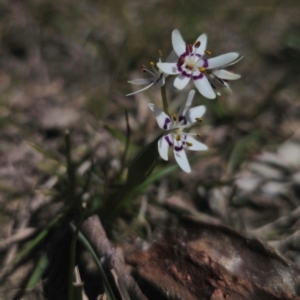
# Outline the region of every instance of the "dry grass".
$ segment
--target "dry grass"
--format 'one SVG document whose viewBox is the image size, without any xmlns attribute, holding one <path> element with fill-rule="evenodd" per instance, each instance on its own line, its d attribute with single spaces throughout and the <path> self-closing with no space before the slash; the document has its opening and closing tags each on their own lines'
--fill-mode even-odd
<svg viewBox="0 0 300 300">
<path fill-rule="evenodd" d="M 119 243 L 133 243 L 139 238 L 151 242 L 153 238 L 163 236 L 165 228 L 173 224 L 184 213 L 209 222 L 219 221 L 236 229 L 254 233 L 276 245 L 296 232 L 299 224 L 297 217 L 285 226 L 263 230 L 264 226 L 292 213 L 300 204 L 300 133 L 299 110 L 300 4 L 296 1 L 252 1 L 246 3 L 239 1 L 216 1 L 212 4 L 196 1 L 85 1 L 16 1 L 3 1 L 0 5 L 0 179 L 0 245 L 7 242 L 7 247 L 0 247 L 2 264 L 6 263 L 22 249 L 29 238 L 28 233 L 43 228 L 61 210 L 63 201 L 69 196 L 66 162 L 65 130 L 70 130 L 72 142 L 72 157 L 77 176 L 74 193 L 89 202 L 89 212 L 98 212 L 106 222 L 109 237 Z M 203 140 L 212 149 L 192 163 L 193 174 L 187 175 L 177 170 L 144 189 L 143 194 L 148 203 L 147 210 L 139 214 L 141 197 L 137 196 L 121 211 L 117 219 L 105 220 L 105 199 L 124 181 L 125 175 L 119 176 L 126 132 L 125 109 L 127 109 L 132 133 L 129 154 L 131 159 L 139 148 L 153 140 L 160 133 L 147 106 L 148 101 L 159 103 L 160 93 L 155 88 L 133 97 L 125 97 L 133 88 L 126 80 L 142 76 L 138 66 L 157 59 L 159 49 L 166 55 L 171 51 L 170 34 L 177 27 L 186 39 L 192 41 L 203 31 L 209 35 L 209 48 L 215 56 L 225 52 L 237 51 L 246 57 L 233 69 L 243 77 L 231 85 L 234 93 L 211 101 L 197 95 L 194 102 L 205 104 L 208 112 L 201 128 Z M 0 288 L 0 299 L 11 299 L 21 287 L 35 260 L 34 254 L 4 280 Z M 279 246 L 293 260 L 299 264 L 299 250 Z M 170 90 L 169 95 L 175 106 L 181 101 L 176 90 Z M 156 171 L 160 171 L 174 163 L 159 161 Z M 44 299 L 41 295 L 34 295 L 31 299 Z M 61 241 L 54 233 L 53 240 Z M 16 239 L 24 234 L 24 241 Z M 36 253 L 44 249 L 42 244 Z"/>
</svg>

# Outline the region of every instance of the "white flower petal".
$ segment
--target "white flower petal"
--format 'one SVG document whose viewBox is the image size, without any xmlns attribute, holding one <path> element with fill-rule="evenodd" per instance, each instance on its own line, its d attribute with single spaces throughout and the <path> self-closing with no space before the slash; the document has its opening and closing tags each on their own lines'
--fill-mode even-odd
<svg viewBox="0 0 300 300">
<path fill-rule="evenodd" d="M 213 74 L 217 77 L 222 79 L 229 80 L 236 80 L 240 78 L 241 76 L 238 74 L 233 73 L 226 70 L 220 69 L 222 70 L 213 70 L 212 73 Z"/>
<path fill-rule="evenodd" d="M 191 105 L 195 94 L 195 90 L 191 90 L 188 95 L 187 99 L 183 102 L 178 113 L 178 116 L 185 116 L 188 110 Z"/>
<path fill-rule="evenodd" d="M 155 116 L 159 127 L 162 129 L 168 130 L 169 129 L 172 122 L 169 116 L 158 108 L 157 108 L 155 104 L 151 103 L 148 104 L 148 105 L 150 109 L 151 109 Z"/>
<path fill-rule="evenodd" d="M 200 105 L 192 108 L 188 110 L 187 114 L 185 115 L 187 123 L 187 125 L 193 124 L 193 123 L 197 122 L 196 118 L 202 118 L 202 117 L 206 111 L 206 107 L 204 105 Z"/>
<path fill-rule="evenodd" d="M 132 93 L 130 93 L 124 96 L 130 96 L 136 94 L 145 90 L 151 87 L 152 85 L 153 87 L 154 82 L 151 83 L 151 84 L 139 90 Z"/>
<path fill-rule="evenodd" d="M 181 74 L 179 74 L 174 81 L 174 87 L 180 90 L 182 90 L 189 82 L 191 78 L 183 75 Z"/>
<path fill-rule="evenodd" d="M 175 52 L 178 56 L 181 56 L 184 52 L 185 54 L 186 48 L 186 44 L 182 38 L 181 34 L 180 33 L 176 28 L 172 33 L 172 42 L 173 48 Z"/>
<path fill-rule="evenodd" d="M 161 88 L 165 83 L 165 77 L 167 77 L 163 75 L 159 80 L 154 83 L 156 87 L 157 86 L 159 88 Z"/>
<path fill-rule="evenodd" d="M 222 92 L 223 91 L 228 94 L 232 94 L 232 91 L 228 83 L 224 82 L 224 87 L 222 88 Z"/>
<path fill-rule="evenodd" d="M 220 79 L 216 77 L 215 77 L 212 73 L 209 78 L 209 80 L 212 86 L 214 86 L 216 94 L 219 96 L 222 94 L 219 92 L 224 92 L 228 94 L 231 94 L 232 92 L 228 83 L 224 80 Z"/>
<path fill-rule="evenodd" d="M 136 85 L 143 85 L 151 83 L 156 80 L 154 79 L 156 78 L 143 78 L 141 79 L 137 79 L 129 81 L 128 82 L 128 83 Z"/>
<path fill-rule="evenodd" d="M 214 91 L 209 82 L 205 76 L 202 77 L 202 78 L 194 80 L 194 83 L 199 92 L 205 97 L 209 99 L 213 99 L 216 98 L 216 95 Z"/>
<path fill-rule="evenodd" d="M 200 46 L 196 49 L 196 53 L 201 55 L 201 57 L 204 53 L 206 49 L 207 41 L 207 35 L 205 34 L 201 34 L 196 41 L 196 42 L 198 41 L 200 42 Z"/>
<path fill-rule="evenodd" d="M 227 65 L 238 58 L 239 54 L 234 52 L 225 54 L 212 58 L 207 60 L 208 64 L 207 70 L 208 69 L 218 68 L 222 66 Z"/>
<path fill-rule="evenodd" d="M 240 57 L 234 61 L 222 67 L 225 67 L 235 64 L 244 58 L 244 56 L 242 56 Z"/>
<path fill-rule="evenodd" d="M 157 65 L 158 68 L 163 72 L 167 74 L 174 75 L 179 74 L 179 72 L 177 68 L 177 63 L 162 63 L 158 62 Z"/>
<path fill-rule="evenodd" d="M 175 140 L 176 141 L 176 145 L 173 147 L 175 159 L 178 164 L 182 170 L 186 172 L 186 173 L 190 173 L 191 171 L 190 165 L 187 158 L 186 154 L 183 148 L 182 142 L 180 140 L 179 142 Z M 182 150 L 179 150 L 180 149 Z"/>
<path fill-rule="evenodd" d="M 158 142 L 158 151 L 162 159 L 168 161 L 168 150 L 169 148 L 172 144 L 171 139 L 171 135 L 169 134 L 167 135 L 162 137 Z"/>
<path fill-rule="evenodd" d="M 230 87 L 231 86 L 227 86 L 223 88 L 222 91 L 222 92 L 226 92 L 225 93 L 230 95 L 231 93 L 232 95 L 232 91 Z"/>
<path fill-rule="evenodd" d="M 174 50 L 173 49 L 166 59 L 165 62 L 177 62 L 178 58 L 178 56 Z"/>
<path fill-rule="evenodd" d="M 193 145 L 191 146 L 187 146 L 187 144 L 185 148 L 189 150 L 196 151 L 201 151 L 201 150 L 203 151 L 208 149 L 208 147 L 204 144 L 202 143 L 190 136 L 187 136 L 186 141 L 187 142 L 191 143 Z"/>
</svg>

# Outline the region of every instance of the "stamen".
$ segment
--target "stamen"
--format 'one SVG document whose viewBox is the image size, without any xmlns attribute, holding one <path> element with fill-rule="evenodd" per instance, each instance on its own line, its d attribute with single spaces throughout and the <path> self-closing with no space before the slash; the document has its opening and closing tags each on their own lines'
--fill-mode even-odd
<svg viewBox="0 0 300 300">
<path fill-rule="evenodd" d="M 140 67 L 143 72 L 146 72 L 146 66 L 145 65 L 141 65 Z"/>
<path fill-rule="evenodd" d="M 206 68 L 202 67 L 200 67 L 199 70 L 200 72 L 205 73 L 206 72 Z"/>
<path fill-rule="evenodd" d="M 201 118 L 196 118 L 195 120 L 198 122 L 202 122 L 204 120 Z"/>
<path fill-rule="evenodd" d="M 189 146 L 193 146 L 193 144 L 189 142 L 186 142 L 186 145 Z"/>
<path fill-rule="evenodd" d="M 154 62 L 151 61 L 150 64 L 153 68 L 155 66 Z"/>
<path fill-rule="evenodd" d="M 193 46 L 191 44 L 187 44 L 189 45 L 186 45 L 186 52 L 189 54 L 191 54 L 193 50 Z"/>
<path fill-rule="evenodd" d="M 160 49 L 158 52 L 160 57 L 164 56 L 163 55 L 162 51 Z"/>
<path fill-rule="evenodd" d="M 203 135 L 201 133 L 197 133 L 197 137 L 201 137 Z"/>
<path fill-rule="evenodd" d="M 161 79 L 163 75 L 162 71 L 160 74 L 160 75 L 156 80 L 156 82 L 159 82 Z M 160 71 L 160 70 L 159 69 L 159 71 Z"/>
<path fill-rule="evenodd" d="M 176 121 L 177 119 L 177 115 L 175 114 L 173 114 L 173 120 Z"/>
<path fill-rule="evenodd" d="M 204 52 L 208 55 L 211 55 L 211 51 L 207 50 Z"/>
<path fill-rule="evenodd" d="M 224 86 L 224 80 L 220 78 L 215 76 L 215 78 L 217 78 Z"/>
<path fill-rule="evenodd" d="M 185 60 L 186 59 L 182 56 L 180 56 L 177 63 L 178 63 L 179 66 L 182 66 L 184 64 Z"/>
<path fill-rule="evenodd" d="M 196 41 L 194 45 L 195 48 L 199 48 L 200 44 L 201 44 L 200 41 Z"/>
<path fill-rule="evenodd" d="M 176 137 L 175 137 L 177 141 L 180 141 L 180 135 L 176 135 Z"/>
</svg>

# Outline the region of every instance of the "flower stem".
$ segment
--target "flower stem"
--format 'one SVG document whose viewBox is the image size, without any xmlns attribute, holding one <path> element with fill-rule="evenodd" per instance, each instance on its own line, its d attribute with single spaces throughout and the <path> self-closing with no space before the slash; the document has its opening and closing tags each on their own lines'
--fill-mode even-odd
<svg viewBox="0 0 300 300">
<path fill-rule="evenodd" d="M 161 93 L 163 104 L 163 109 L 166 114 L 170 116 L 169 109 L 168 110 L 168 105 L 166 93 L 166 85 L 163 85 L 161 88 Z"/>
</svg>

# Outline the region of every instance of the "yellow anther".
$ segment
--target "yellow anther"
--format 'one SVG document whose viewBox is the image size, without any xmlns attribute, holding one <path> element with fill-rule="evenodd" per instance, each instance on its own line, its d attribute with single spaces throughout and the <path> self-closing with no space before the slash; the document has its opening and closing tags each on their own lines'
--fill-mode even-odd
<svg viewBox="0 0 300 300">
<path fill-rule="evenodd" d="M 186 145 L 190 147 L 191 146 L 193 146 L 193 144 L 189 142 L 186 142 Z"/>
<path fill-rule="evenodd" d="M 201 68 L 200 66 L 199 71 L 203 73 L 206 72 L 206 68 L 202 67 Z"/>
<path fill-rule="evenodd" d="M 211 55 L 211 51 L 207 50 L 204 52 L 208 55 Z"/>
<path fill-rule="evenodd" d="M 158 52 L 160 57 L 164 56 L 163 55 L 162 51 L 160 49 Z"/>
<path fill-rule="evenodd" d="M 204 120 L 201 118 L 196 118 L 195 120 L 198 122 L 202 122 Z"/>
<path fill-rule="evenodd" d="M 150 62 L 150 64 L 153 68 L 155 66 L 154 62 Z"/>
<path fill-rule="evenodd" d="M 203 135 L 201 133 L 197 133 L 197 137 L 201 137 Z"/>
<path fill-rule="evenodd" d="M 175 137 L 177 141 L 180 141 L 180 135 L 176 135 L 176 137 Z"/>
<path fill-rule="evenodd" d="M 175 114 L 173 114 L 173 120 L 176 121 L 177 119 L 177 115 Z"/>
</svg>

